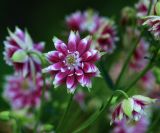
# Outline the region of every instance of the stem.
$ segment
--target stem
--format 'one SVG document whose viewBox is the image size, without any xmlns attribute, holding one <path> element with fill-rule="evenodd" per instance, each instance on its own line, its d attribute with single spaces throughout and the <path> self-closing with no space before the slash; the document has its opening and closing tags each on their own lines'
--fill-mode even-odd
<svg viewBox="0 0 160 133">
<path fill-rule="evenodd" d="M 66 116 L 67 116 L 69 110 L 73 99 L 74 94 L 70 94 L 70 95 L 69 99 L 68 104 L 64 113 L 62 117 L 56 130 L 56 133 L 60 133 L 61 126 L 63 126 L 64 121 Z"/>
<path fill-rule="evenodd" d="M 78 130 L 73 131 L 73 133 L 78 133 L 82 131 L 94 123 L 104 112 L 104 111 L 108 109 L 113 97 L 114 97 L 115 94 L 121 94 L 126 98 L 128 98 L 128 96 L 124 91 L 120 90 L 115 90 L 117 91 L 114 91 L 110 98 L 109 97 L 109 101 L 107 98 L 106 103 L 105 101 L 103 105 L 102 103 L 102 105 L 99 110 L 98 110 L 87 119 L 80 127 L 81 128 L 76 129 Z"/>
<path fill-rule="evenodd" d="M 132 82 L 125 88 L 125 92 L 128 92 L 130 88 L 132 88 L 140 78 L 142 78 L 148 71 L 149 70 L 154 66 L 154 63 L 156 58 L 158 54 L 159 48 L 154 52 L 154 53 L 150 61 L 146 67 L 145 67 L 141 73 L 137 75 L 137 77 L 132 81 L 134 82 Z"/>
<path fill-rule="evenodd" d="M 116 90 L 119 85 L 120 81 L 122 78 L 124 74 L 126 69 L 128 66 L 128 65 L 133 53 L 135 50 L 142 36 L 143 36 L 144 30 L 143 30 L 135 43 L 129 52 L 129 53 L 124 63 L 121 71 L 118 77 L 115 85 Z M 150 3 L 149 8 L 147 14 L 148 16 L 150 14 L 153 2 L 151 1 L 153 0 L 150 0 Z"/>
<path fill-rule="evenodd" d="M 141 33 L 141 34 L 137 40 L 134 44 L 130 51 L 129 52 L 127 57 L 124 63 L 120 73 L 118 77 L 115 85 L 116 88 L 116 90 L 119 85 L 122 78 L 124 74 L 126 69 L 127 69 L 129 62 L 137 46 L 141 38 L 143 33 Z"/>
<path fill-rule="evenodd" d="M 42 78 L 44 83 L 43 84 L 42 92 L 40 101 L 41 101 L 40 105 L 36 118 L 36 123 L 34 129 L 34 133 L 37 133 L 37 130 L 40 119 L 42 112 L 44 104 L 45 98 L 45 94 L 46 86 L 45 77 L 46 77 L 44 73 L 42 73 Z M 44 61 L 39 53 L 32 51 L 31 51 L 28 53 L 34 54 L 39 58 L 42 64 L 42 67 L 44 65 Z"/>
<path fill-rule="evenodd" d="M 100 60 L 98 66 L 99 64 L 99 68 L 104 78 L 106 83 L 111 90 L 114 90 L 114 84 L 110 76 L 106 70 L 105 69 L 103 64 L 105 64 L 101 61 Z"/>
</svg>

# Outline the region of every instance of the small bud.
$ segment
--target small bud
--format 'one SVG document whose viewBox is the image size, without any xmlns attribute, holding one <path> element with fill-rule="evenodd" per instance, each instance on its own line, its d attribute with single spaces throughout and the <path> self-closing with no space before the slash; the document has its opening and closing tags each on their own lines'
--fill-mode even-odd
<svg viewBox="0 0 160 133">
<path fill-rule="evenodd" d="M 28 57 L 25 51 L 23 50 L 18 50 L 13 54 L 12 59 L 14 62 L 22 63 L 26 61 L 28 58 Z"/>
<path fill-rule="evenodd" d="M 132 20 L 136 18 L 136 13 L 134 9 L 130 7 L 127 7 L 123 8 L 123 9 L 121 13 L 121 17 L 122 15 L 121 19 L 121 23 L 125 25 L 126 24 L 130 22 L 132 22 Z"/>
<path fill-rule="evenodd" d="M 160 1 L 158 1 L 155 6 L 155 10 L 154 8 L 155 11 L 155 14 L 159 16 L 160 16 Z"/>
<path fill-rule="evenodd" d="M 0 112 L 0 120 L 7 121 L 10 119 L 10 112 L 8 111 L 2 111 L 4 112 Z"/>
</svg>

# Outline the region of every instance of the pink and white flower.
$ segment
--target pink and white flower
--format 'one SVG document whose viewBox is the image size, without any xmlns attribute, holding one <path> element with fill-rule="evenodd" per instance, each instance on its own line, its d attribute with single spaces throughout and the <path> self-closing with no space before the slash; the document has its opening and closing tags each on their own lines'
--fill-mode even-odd
<svg viewBox="0 0 160 133">
<path fill-rule="evenodd" d="M 115 45 L 118 40 L 117 34 L 116 27 L 113 21 L 112 21 L 108 19 L 102 19 L 101 22 L 100 26 L 95 34 L 96 34 L 97 42 L 99 46 L 98 46 L 102 51 L 106 51 L 107 52 L 112 53 L 116 46 L 117 45 Z"/>
<path fill-rule="evenodd" d="M 85 20 L 85 18 L 84 14 L 79 11 L 78 11 L 74 13 L 73 13 L 70 15 L 66 17 L 66 21 L 67 25 L 69 28 L 69 29 L 77 31 L 83 31 L 84 29 L 83 30 L 82 26 Z"/>
<path fill-rule="evenodd" d="M 139 71 L 143 69 L 146 65 L 148 61 L 145 59 L 145 56 L 148 56 L 148 53 L 149 43 L 143 39 L 141 39 L 138 45 L 138 46 L 135 51 L 133 55 L 133 57 L 130 63 L 130 67 L 132 70 Z"/>
<path fill-rule="evenodd" d="M 137 11 L 137 16 L 140 17 L 146 16 L 147 14 L 150 2 L 150 0 L 139 0 L 139 2 L 135 4 L 135 7 Z"/>
<path fill-rule="evenodd" d="M 145 133 L 147 130 L 149 124 L 149 120 L 145 117 L 142 117 L 139 121 L 131 123 L 129 123 L 124 119 L 121 121 L 115 122 L 114 128 L 112 132 L 113 133 Z"/>
<path fill-rule="evenodd" d="M 147 25 L 149 27 L 149 31 L 154 35 L 155 39 L 157 39 L 157 41 L 160 37 L 160 16 L 149 16 L 148 18 L 147 16 L 145 23 L 144 21 L 143 25 Z"/>
<path fill-rule="evenodd" d="M 135 96 L 130 97 L 132 98 L 125 99 L 116 107 L 112 115 L 112 118 L 111 123 L 123 120 L 123 119 L 130 120 L 139 121 L 145 114 L 144 109 L 150 104 L 155 102 L 156 101 L 155 99 L 151 99 L 151 98 L 139 95 L 135 95 Z"/>
<path fill-rule="evenodd" d="M 9 33 L 9 35 L 4 42 L 5 48 L 4 54 L 4 58 L 7 64 L 13 66 L 14 66 L 15 70 L 20 73 L 24 76 L 26 76 L 33 73 L 40 72 L 41 70 L 41 63 L 38 57 L 30 53 L 31 52 L 41 53 L 44 48 L 44 42 L 34 43 L 27 31 L 25 32 L 18 28 L 17 27 L 15 31 L 13 34 L 10 30 Z"/>
<path fill-rule="evenodd" d="M 93 64 L 100 58 L 98 51 L 91 49 L 90 46 L 92 42 L 91 37 L 89 36 L 83 39 L 80 39 L 79 32 L 75 33 L 71 31 L 68 41 L 68 45 L 67 45 L 62 41 L 56 38 L 53 39 L 54 44 L 56 49 L 55 51 L 48 52 L 46 56 L 49 62 L 53 64 L 44 69 L 44 72 L 50 72 L 54 77 L 54 81 L 53 83 L 56 87 L 63 84 L 66 84 L 68 89 L 69 89 L 69 92 L 73 93 L 75 90 L 78 84 L 91 88 L 92 83 L 91 82 L 91 78 L 99 76 L 99 71 L 97 67 Z"/>
<path fill-rule="evenodd" d="M 40 99 L 44 82 L 42 78 L 41 74 L 37 74 L 35 80 L 35 82 L 31 77 L 27 76 L 25 79 L 23 76 L 18 75 L 14 74 L 16 75 L 9 76 L 6 78 L 7 82 L 4 89 L 4 93 L 3 95 L 5 99 L 11 103 L 11 105 L 14 109 L 31 108 L 39 107 L 40 103 Z M 48 97 L 48 93 L 46 91 L 46 97 Z"/>
<path fill-rule="evenodd" d="M 149 71 L 141 78 L 140 83 L 143 88 L 149 89 L 153 89 L 155 87 L 156 81 L 155 75 L 154 75 L 152 71 Z"/>
<path fill-rule="evenodd" d="M 95 12 L 92 10 L 88 10 L 84 12 L 85 21 L 84 22 L 82 25 L 82 30 L 83 28 L 85 32 L 86 31 L 90 33 L 90 34 L 94 34 L 98 29 L 100 26 L 101 21 L 102 17 L 99 16 L 97 12 Z"/>
</svg>

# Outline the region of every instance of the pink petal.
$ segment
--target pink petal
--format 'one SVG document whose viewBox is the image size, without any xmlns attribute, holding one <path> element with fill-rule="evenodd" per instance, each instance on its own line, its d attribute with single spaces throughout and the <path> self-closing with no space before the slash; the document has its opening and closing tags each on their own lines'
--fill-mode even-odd
<svg viewBox="0 0 160 133">
<path fill-rule="evenodd" d="M 75 33 L 72 31 L 71 31 L 69 36 L 68 43 L 68 47 L 69 51 L 73 51 L 71 52 L 76 51 L 76 46 L 77 48 L 76 44 L 77 46 L 76 42 L 77 44 L 76 38 L 77 40 Z"/>
<path fill-rule="evenodd" d="M 83 69 L 85 73 L 94 73 L 98 70 L 96 66 L 95 65 L 91 63 L 87 63 L 85 62 L 82 69 Z"/>
<path fill-rule="evenodd" d="M 87 37 L 81 40 L 78 45 L 77 51 L 79 51 L 80 55 L 87 51 L 88 50 L 89 50 L 91 43 L 91 38 L 92 37 L 88 36 Z"/>
<path fill-rule="evenodd" d="M 75 79 L 75 78 L 74 74 L 70 74 L 72 75 L 68 75 L 66 82 L 67 86 L 68 89 L 69 87 L 69 89 L 73 87 Z"/>
<path fill-rule="evenodd" d="M 99 55 L 97 50 L 89 50 L 87 51 L 83 54 L 81 58 L 82 58 L 82 61 L 88 61 L 93 63 L 100 59 L 100 55 Z"/>
<path fill-rule="evenodd" d="M 41 42 L 34 45 L 34 47 L 35 49 L 41 52 L 44 50 L 45 43 L 43 42 Z"/>
<path fill-rule="evenodd" d="M 46 54 L 47 58 L 50 62 L 55 63 L 59 61 L 62 61 L 64 58 L 65 57 L 64 54 L 58 51 L 53 51 L 49 52 Z"/>
<path fill-rule="evenodd" d="M 67 48 L 66 44 L 62 41 L 55 37 L 53 40 L 55 47 L 57 50 L 65 54 L 67 53 Z"/>
<path fill-rule="evenodd" d="M 64 67 L 64 63 L 63 62 L 59 62 L 57 63 L 56 63 L 52 65 L 48 66 L 48 67 L 43 69 L 44 72 L 48 72 L 62 70 L 60 69 Z"/>
</svg>

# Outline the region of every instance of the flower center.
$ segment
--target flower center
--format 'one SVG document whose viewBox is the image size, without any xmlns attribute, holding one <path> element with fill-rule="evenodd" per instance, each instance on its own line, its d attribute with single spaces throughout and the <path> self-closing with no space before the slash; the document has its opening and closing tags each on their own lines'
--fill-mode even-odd
<svg viewBox="0 0 160 133">
<path fill-rule="evenodd" d="M 80 61 L 79 54 L 79 52 L 77 51 L 72 53 L 71 54 L 70 51 L 66 57 L 66 61 L 65 59 L 66 65 L 67 65 L 69 69 L 74 68 L 78 66 Z"/>
<path fill-rule="evenodd" d="M 74 65 L 76 63 L 76 59 L 74 55 L 72 54 L 71 54 L 67 56 L 66 59 L 68 65 Z"/>
</svg>

